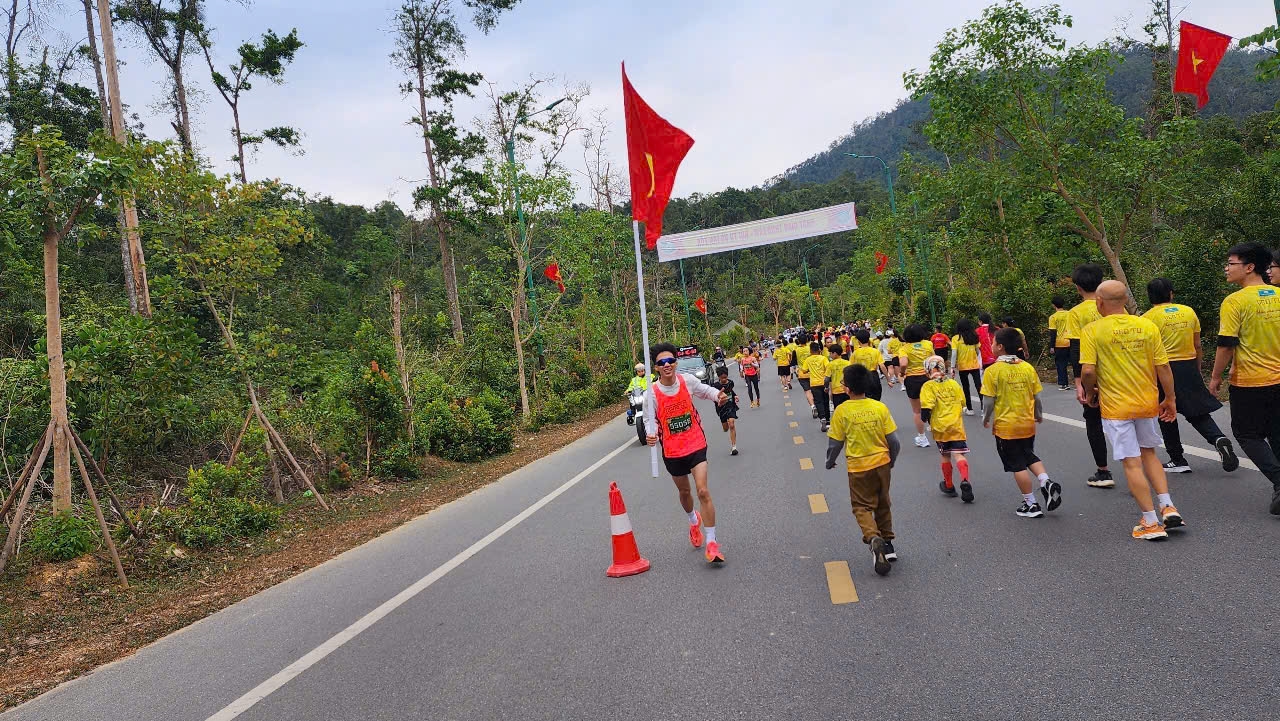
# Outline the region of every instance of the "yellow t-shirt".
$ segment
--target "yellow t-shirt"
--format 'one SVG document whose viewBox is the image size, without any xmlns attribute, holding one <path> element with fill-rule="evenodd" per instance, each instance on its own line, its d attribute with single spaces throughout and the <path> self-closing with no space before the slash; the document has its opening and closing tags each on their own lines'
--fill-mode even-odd
<svg viewBox="0 0 1280 721">
<path fill-rule="evenodd" d="M 1094 365 L 1097 373 L 1102 418 L 1110 420 L 1130 420 L 1155 417 L 1159 415 L 1158 383 L 1155 368 L 1161 365 L 1167 365 L 1169 361 L 1160 332 L 1152 322 L 1144 318 L 1125 314 L 1104 317 L 1085 328 L 1081 339 L 1080 360 L 1082 365 Z"/>
<path fill-rule="evenodd" d="M 828 361 L 827 367 L 825 375 L 830 381 L 830 392 L 833 394 L 842 394 L 846 393 L 846 389 L 843 383 L 843 375 L 844 369 L 850 365 L 850 361 L 845 360 L 841 357 L 836 358 Z"/>
<path fill-rule="evenodd" d="M 980 349 L 980 345 L 976 344 L 972 345 L 968 345 L 963 342 L 962 336 L 956 335 L 951 338 L 951 344 L 956 353 L 956 369 L 960 371 L 977 370 L 981 368 Z"/>
<path fill-rule="evenodd" d="M 822 354 L 812 354 L 804 360 L 803 367 L 810 379 L 811 385 L 821 386 L 823 383 L 827 374 L 828 359 Z"/>
<path fill-rule="evenodd" d="M 1034 415 L 1035 397 L 1043 389 L 1034 368 L 1029 362 L 1008 363 L 998 361 L 983 372 L 981 395 L 994 399 L 993 430 L 997 437 L 1007 440 L 1030 438 L 1036 436 L 1036 427 Z"/>
<path fill-rule="evenodd" d="M 781 346 L 774 351 L 774 356 L 778 366 L 781 367 L 790 366 L 791 350 L 788 346 Z"/>
<path fill-rule="evenodd" d="M 1153 322 L 1159 331 L 1167 354 L 1170 361 L 1195 360 L 1201 326 L 1195 311 L 1186 305 L 1167 303 L 1155 305 L 1141 316 Z"/>
<path fill-rule="evenodd" d="M 1058 348 L 1065 348 L 1070 346 L 1069 340 L 1066 336 L 1068 311 L 1064 310 L 1057 310 L 1048 318 L 1048 328 L 1057 333 L 1055 347 Z"/>
<path fill-rule="evenodd" d="M 868 346 L 863 346 L 854 351 L 850 361 L 862 365 L 870 371 L 874 373 L 878 371 L 879 366 L 883 361 L 881 354 L 874 347 Z"/>
<path fill-rule="evenodd" d="M 896 335 L 889 339 L 888 349 L 891 356 L 897 356 L 900 348 L 903 344 L 901 340 Z"/>
<path fill-rule="evenodd" d="M 810 356 L 811 352 L 808 345 L 798 346 L 794 352 L 795 363 L 798 367 L 798 376 L 801 378 L 809 378 L 809 374 L 806 367 L 806 359 Z"/>
<path fill-rule="evenodd" d="M 924 361 L 936 353 L 930 341 L 920 341 L 908 344 L 904 343 L 899 351 L 900 365 L 904 376 L 924 375 Z"/>
<path fill-rule="evenodd" d="M 1244 288 L 1227 296 L 1221 304 L 1219 336 L 1238 337 L 1230 379 L 1230 384 L 1239 387 L 1262 387 L 1280 384 L 1280 289 L 1271 285 L 1260 285 Z"/>
<path fill-rule="evenodd" d="M 863 398 L 842 403 L 833 413 L 828 434 L 831 439 L 844 442 L 848 472 L 864 472 L 890 463 L 890 456 L 886 436 L 896 431 L 897 427 L 887 407 L 879 401 Z"/>
<path fill-rule="evenodd" d="M 920 402 L 922 409 L 932 409 L 930 424 L 936 442 L 967 440 L 962 418 L 962 410 L 964 406 L 963 390 L 957 381 L 947 378 L 940 381 L 932 380 L 925 383 L 921 389 Z"/>
<path fill-rule="evenodd" d="M 1068 311 L 1068 317 L 1065 326 L 1067 330 L 1067 341 L 1081 339 L 1083 329 L 1102 317 L 1097 309 L 1096 300 L 1091 299 L 1083 301 Z"/>
</svg>

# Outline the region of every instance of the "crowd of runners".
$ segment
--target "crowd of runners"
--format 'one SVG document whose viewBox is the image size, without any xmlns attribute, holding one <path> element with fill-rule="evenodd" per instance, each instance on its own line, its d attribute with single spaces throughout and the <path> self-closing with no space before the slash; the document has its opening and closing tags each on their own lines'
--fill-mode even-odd
<svg viewBox="0 0 1280 721">
<path fill-rule="evenodd" d="M 1120 463 L 1140 516 L 1130 535 L 1137 540 L 1159 540 L 1188 523 L 1171 498 L 1166 474 L 1190 471 L 1176 421 L 1179 414 L 1215 449 L 1225 472 L 1240 467 L 1234 445 L 1213 419 L 1224 377 L 1228 382 L 1230 430 L 1241 450 L 1273 485 L 1269 513 L 1280 516 L 1280 287 L 1280 256 L 1253 242 L 1231 247 L 1224 265 L 1226 280 L 1239 288 L 1222 300 L 1216 348 L 1208 385 L 1204 380 L 1200 320 L 1194 309 L 1174 302 L 1176 287 L 1161 277 L 1146 285 L 1147 312 L 1135 316 L 1136 293 L 1095 264 L 1080 264 L 1070 277 L 1081 299 L 1071 304 L 1055 296 L 1047 327 L 1058 391 L 1075 391 L 1095 467 L 1084 483 L 1095 488 L 1115 487 L 1111 463 Z M 1039 372 L 1029 357 L 1025 334 L 1007 316 L 998 322 L 986 313 L 956 321 L 953 333 L 913 323 L 899 330 L 864 321 L 811 329 L 795 328 L 740 348 L 734 356 L 752 408 L 761 407 L 760 373 L 772 359 L 783 393 L 800 385 L 812 417 L 829 437 L 825 467 L 831 470 L 844 456 L 852 510 L 879 575 L 888 574 L 896 557 L 890 498 L 890 474 L 901 449 L 894 418 L 881 398 L 886 389 L 904 391 L 911 407 L 914 445 L 923 449 L 935 445 L 940 455 L 940 492 L 968 503 L 975 500 L 964 417 L 980 412 L 983 427 L 992 431 L 1003 470 L 1012 475 L 1020 496 L 1017 517 L 1039 518 L 1063 505 L 1063 490 L 1035 452 L 1037 425 L 1044 420 Z M 708 563 L 725 562 L 716 534 L 716 514 L 708 483 L 708 444 L 693 398 L 712 399 L 735 456 L 738 395 L 726 365 L 717 368 L 717 379 L 709 385 L 676 371 L 677 347 L 663 342 L 650 349 L 657 382 L 647 384 L 644 410 L 649 444 L 658 444 L 688 521 L 691 544 L 704 548 Z M 1162 463 L 1155 451 L 1163 443 L 1170 460 Z"/>
</svg>

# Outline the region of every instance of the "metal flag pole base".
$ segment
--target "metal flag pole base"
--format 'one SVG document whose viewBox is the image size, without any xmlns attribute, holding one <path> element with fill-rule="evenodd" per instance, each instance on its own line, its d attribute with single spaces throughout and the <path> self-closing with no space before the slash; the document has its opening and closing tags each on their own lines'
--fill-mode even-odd
<svg viewBox="0 0 1280 721">
<path fill-rule="evenodd" d="M 643 357 L 646 380 L 652 377 L 649 340 L 645 294 L 645 288 L 642 265 L 639 222 L 633 219 L 633 233 L 642 331 Z M 651 474 L 653 478 L 659 478 L 659 464 L 657 446 L 650 446 Z M 654 390 L 655 394 L 659 391 Z"/>
</svg>

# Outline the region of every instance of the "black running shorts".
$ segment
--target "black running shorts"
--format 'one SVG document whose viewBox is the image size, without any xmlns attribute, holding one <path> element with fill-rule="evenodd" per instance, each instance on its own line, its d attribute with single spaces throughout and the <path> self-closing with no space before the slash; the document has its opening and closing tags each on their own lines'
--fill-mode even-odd
<svg viewBox="0 0 1280 721">
<path fill-rule="evenodd" d="M 922 387 L 928 380 L 926 375 L 920 375 L 906 376 L 903 380 L 908 398 L 916 400 L 920 398 Z"/>
<path fill-rule="evenodd" d="M 996 438 L 997 451 L 1006 472 L 1015 473 L 1028 470 L 1029 466 L 1040 461 L 1034 451 L 1035 436 L 1023 439 L 1006 439 Z"/>
<path fill-rule="evenodd" d="M 691 454 L 685 456 L 673 458 L 668 458 L 664 456 L 664 464 L 668 472 L 673 478 L 690 475 L 693 469 L 699 465 L 707 461 L 707 447 L 703 448 Z"/>
</svg>

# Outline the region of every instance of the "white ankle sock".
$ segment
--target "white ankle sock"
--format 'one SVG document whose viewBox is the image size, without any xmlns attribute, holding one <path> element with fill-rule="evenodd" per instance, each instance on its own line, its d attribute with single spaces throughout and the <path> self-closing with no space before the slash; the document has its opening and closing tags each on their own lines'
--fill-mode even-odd
<svg viewBox="0 0 1280 721">
<path fill-rule="evenodd" d="M 1160 507 L 1167 506 L 1173 506 L 1171 499 L 1170 494 L 1166 493 L 1164 494 L 1157 494 L 1158 504 Z"/>
<path fill-rule="evenodd" d="M 692 511 L 688 513 L 688 520 L 691 525 L 700 522 L 696 511 Z"/>
<path fill-rule="evenodd" d="M 1154 524 L 1158 523 L 1158 519 L 1157 515 L 1155 511 L 1147 511 L 1142 513 L 1143 520 L 1150 524 Z"/>
<path fill-rule="evenodd" d="M 1037 504 L 1034 493 L 1029 494 L 1023 494 L 1024 502 L 1029 506 Z"/>
<path fill-rule="evenodd" d="M 1042 473 L 1037 476 L 1040 486 L 1043 487 L 1049 482 L 1050 478 L 1047 473 Z"/>
<path fill-rule="evenodd" d="M 715 542 L 716 538 L 715 534 L 716 530 L 714 526 L 708 526 L 704 527 L 706 542 L 708 543 Z"/>
</svg>

